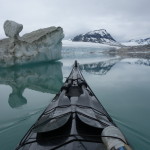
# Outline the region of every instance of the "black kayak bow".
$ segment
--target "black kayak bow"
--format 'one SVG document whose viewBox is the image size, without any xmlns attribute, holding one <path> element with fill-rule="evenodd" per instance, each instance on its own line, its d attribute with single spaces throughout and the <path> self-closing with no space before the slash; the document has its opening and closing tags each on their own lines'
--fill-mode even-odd
<svg viewBox="0 0 150 150">
<path fill-rule="evenodd" d="M 80 71 L 79 64 L 75 61 L 73 68 L 69 76 L 66 80 L 63 86 L 58 94 L 54 97 L 52 101 L 33 126 L 29 130 L 19 144 L 16 150 L 49 150 L 53 149 L 64 150 L 107 150 L 105 149 L 112 150 L 125 150 L 129 148 L 126 141 L 124 137 L 115 124 L 109 115 L 88 85 Z"/>
</svg>

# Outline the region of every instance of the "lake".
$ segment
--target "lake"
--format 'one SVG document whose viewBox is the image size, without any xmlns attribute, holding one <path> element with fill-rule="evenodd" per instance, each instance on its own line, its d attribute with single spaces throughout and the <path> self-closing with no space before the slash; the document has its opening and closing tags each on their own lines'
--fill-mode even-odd
<svg viewBox="0 0 150 150">
<path fill-rule="evenodd" d="M 57 62 L 33 64 L 22 66 L 17 66 L 5 69 L 0 69 L 0 135 L 0 150 L 13 150 L 31 126 L 37 119 L 47 106 L 63 84 L 63 83 L 70 72 L 75 59 L 80 63 L 80 67 L 85 78 L 91 88 L 116 123 L 127 138 L 133 150 L 150 150 L 150 117 L 148 117 L 150 113 L 150 60 L 136 58 L 129 58 L 123 59 L 118 56 L 111 56 L 111 55 L 102 53 L 106 48 L 93 47 L 69 46 L 64 46 L 62 52 L 63 58 Z"/>
</svg>

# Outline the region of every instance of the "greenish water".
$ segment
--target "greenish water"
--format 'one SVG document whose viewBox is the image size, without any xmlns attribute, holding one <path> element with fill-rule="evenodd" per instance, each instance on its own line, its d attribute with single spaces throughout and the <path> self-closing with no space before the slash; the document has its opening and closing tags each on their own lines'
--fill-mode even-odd
<svg viewBox="0 0 150 150">
<path fill-rule="evenodd" d="M 149 117 L 150 111 L 150 61 L 143 59 L 125 59 L 123 60 L 118 57 L 114 57 L 100 53 L 98 49 L 88 48 L 87 51 L 80 53 L 80 49 L 70 52 L 72 48 L 66 47 L 68 48 L 63 48 L 63 59 L 55 63 L 43 63 L 19 67 L 15 67 L 7 69 L 0 69 L 0 150 L 13 150 L 27 131 L 50 102 L 54 96 L 59 90 L 71 70 L 74 60 L 77 59 L 81 65 L 82 73 L 90 86 L 105 108 L 125 135 L 134 150 L 150 150 L 150 121 Z M 90 52 L 94 50 L 94 54 Z"/>
</svg>

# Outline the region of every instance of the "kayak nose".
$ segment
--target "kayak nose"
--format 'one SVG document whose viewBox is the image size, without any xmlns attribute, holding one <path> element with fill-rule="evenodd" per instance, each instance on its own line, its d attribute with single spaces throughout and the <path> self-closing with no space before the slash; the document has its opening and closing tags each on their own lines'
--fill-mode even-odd
<svg viewBox="0 0 150 150">
<path fill-rule="evenodd" d="M 74 65 L 77 69 L 78 64 L 76 59 Z"/>
</svg>

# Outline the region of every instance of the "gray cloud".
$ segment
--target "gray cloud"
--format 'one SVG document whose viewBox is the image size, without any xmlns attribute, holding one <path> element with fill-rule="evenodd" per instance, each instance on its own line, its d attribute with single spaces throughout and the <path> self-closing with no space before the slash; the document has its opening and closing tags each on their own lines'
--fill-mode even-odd
<svg viewBox="0 0 150 150">
<path fill-rule="evenodd" d="M 103 28 L 107 30 L 115 38 L 120 41 L 138 37 L 150 37 L 150 10 L 149 8 L 150 4 L 150 0 L 89 0 L 55 0 L 28 0 L 24 1 L 16 0 L 11 1 L 7 0 L 0 0 L 0 37 L 4 37 L 3 26 L 4 21 L 8 19 L 21 23 L 25 26 L 21 34 L 40 28 L 51 26 L 62 26 L 65 32 L 66 38 L 70 38 L 75 35 L 79 33 L 84 33 L 90 30 L 100 29 Z"/>
</svg>

